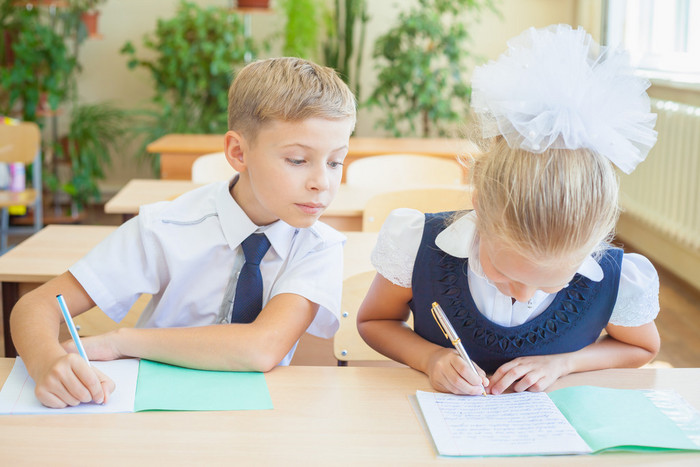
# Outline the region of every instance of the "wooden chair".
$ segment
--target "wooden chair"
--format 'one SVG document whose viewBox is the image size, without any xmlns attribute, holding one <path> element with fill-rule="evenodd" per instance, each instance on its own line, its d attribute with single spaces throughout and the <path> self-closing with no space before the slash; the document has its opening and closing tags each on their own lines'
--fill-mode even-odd
<svg viewBox="0 0 700 467">
<path fill-rule="evenodd" d="M 236 172 L 227 161 L 223 152 L 218 152 L 207 154 L 197 157 L 193 163 L 191 170 L 191 177 L 193 182 L 200 183 L 208 183 L 216 181 L 228 181 Z"/>
<path fill-rule="evenodd" d="M 0 254 L 5 252 L 8 247 L 8 233 L 33 233 L 39 231 L 43 226 L 42 197 L 42 166 L 40 146 L 41 137 L 38 125 L 33 122 L 21 122 L 15 125 L 0 124 L 0 162 L 11 163 L 22 163 L 26 166 L 32 163 L 32 186 L 22 191 L 16 192 L 6 190 L 0 191 L 0 206 L 1 210 L 0 231 Z M 34 224 L 29 227 L 10 227 L 8 209 L 12 206 L 22 206 L 33 207 Z"/>
<path fill-rule="evenodd" d="M 363 211 L 362 230 L 369 232 L 379 232 L 385 220 L 392 210 L 403 207 L 416 209 L 424 213 L 472 209 L 471 193 L 469 189 L 462 187 L 425 187 L 391 191 L 375 195 L 367 203 Z"/>
<path fill-rule="evenodd" d="M 417 184 L 430 185 L 458 185 L 463 183 L 464 177 L 463 167 L 455 160 L 424 155 L 406 154 L 392 154 L 367 157 L 353 161 L 346 169 L 346 183 L 350 185 L 375 187 L 382 186 L 397 188 L 406 188 Z"/>
<path fill-rule="evenodd" d="M 358 331 L 356 321 L 359 308 L 377 272 L 373 270 L 356 274 L 344 280 L 342 296 L 340 326 L 333 339 L 333 350 L 339 366 L 346 366 L 349 361 L 358 362 L 395 362 L 374 350 L 363 340 Z M 412 316 L 408 325 L 413 326 Z"/>
</svg>

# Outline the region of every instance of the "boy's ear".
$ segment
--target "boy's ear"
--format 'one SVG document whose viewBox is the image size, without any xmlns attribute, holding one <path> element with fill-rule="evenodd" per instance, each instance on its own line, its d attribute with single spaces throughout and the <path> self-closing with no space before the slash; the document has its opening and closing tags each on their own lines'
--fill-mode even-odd
<svg viewBox="0 0 700 467">
<path fill-rule="evenodd" d="M 247 151 L 247 144 L 244 138 L 240 133 L 230 130 L 225 134 L 224 147 L 225 157 L 231 166 L 238 172 L 243 172 L 246 166 L 245 155 Z"/>
</svg>

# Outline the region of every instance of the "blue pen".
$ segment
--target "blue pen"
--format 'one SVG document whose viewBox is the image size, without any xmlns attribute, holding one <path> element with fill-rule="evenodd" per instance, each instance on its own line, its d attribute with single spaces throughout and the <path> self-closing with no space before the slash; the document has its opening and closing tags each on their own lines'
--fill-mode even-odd
<svg viewBox="0 0 700 467">
<path fill-rule="evenodd" d="M 68 309 L 67 305 L 61 293 L 56 296 L 58 301 L 60 308 L 69 331 L 74 342 L 81 357 L 90 365 L 90 362 L 80 340 L 78 333 Z"/>
</svg>

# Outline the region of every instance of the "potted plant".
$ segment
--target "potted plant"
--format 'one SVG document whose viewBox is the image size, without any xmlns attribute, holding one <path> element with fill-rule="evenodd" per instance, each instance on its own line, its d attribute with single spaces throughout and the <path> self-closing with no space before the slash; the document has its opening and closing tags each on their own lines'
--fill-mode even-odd
<svg viewBox="0 0 700 467">
<path fill-rule="evenodd" d="M 70 196 L 72 201 L 71 210 L 73 217 L 90 202 L 100 200 L 100 193 L 97 181 L 105 178 L 105 168 L 111 165 L 110 151 L 119 150 L 128 132 L 128 112 L 108 103 L 76 105 L 72 111 L 68 132 L 56 149 L 57 155 L 71 164 L 66 179 L 62 180 L 57 175 L 49 174 L 45 177 L 47 185 L 54 190 L 59 188 Z"/>
<path fill-rule="evenodd" d="M 470 38 L 464 19 L 476 21 L 484 10 L 496 11 L 493 0 L 418 0 L 417 4 L 407 12 L 399 14 L 398 24 L 376 40 L 373 56 L 378 62 L 377 84 L 368 101 L 368 106 L 382 108 L 384 115 L 377 124 L 396 136 L 420 134 L 424 137 L 447 134 L 450 125 L 464 121 L 467 111 L 471 89 L 464 75 L 467 68 L 466 60 L 475 58 L 467 45 Z M 420 123 L 420 133 L 415 127 Z"/>
<path fill-rule="evenodd" d="M 339 75 L 350 87 L 359 100 L 359 77 L 362 65 L 362 52 L 364 48 L 366 25 L 369 19 L 366 0 L 336 0 L 330 8 L 324 0 L 280 0 L 279 4 L 286 19 L 282 33 L 272 37 L 282 37 L 282 53 L 287 56 L 294 56 L 318 62 L 335 69 Z"/>
<path fill-rule="evenodd" d="M 105 0 L 68 0 L 68 6 L 69 14 L 73 15 L 77 18 L 79 18 L 80 24 L 77 32 L 79 42 L 86 37 L 92 37 L 90 38 L 100 37 L 98 30 L 98 20 L 100 12 L 96 7 L 107 2 Z"/>
<path fill-rule="evenodd" d="M 68 97 L 72 85 L 71 76 L 77 66 L 76 59 L 68 49 L 62 36 L 49 25 L 39 19 L 39 14 L 37 10 L 16 9 L 11 20 L 7 22 L 5 31 L 9 32 L 12 37 L 11 49 L 13 60 L 11 66 L 0 67 L 0 94 L 0 113 L 12 115 L 27 121 L 36 121 L 38 117 L 37 113 L 40 109 L 39 103 L 44 99 L 51 110 L 56 110 L 61 102 Z"/>
<path fill-rule="evenodd" d="M 145 154 L 145 145 L 163 135 L 169 133 L 224 133 L 227 129 L 227 95 L 232 76 L 238 67 L 244 66 L 246 54 L 255 56 L 256 51 L 251 38 L 245 37 L 243 17 L 224 8 L 210 7 L 204 8 L 190 2 L 181 1 L 174 18 L 158 20 L 155 32 L 144 37 L 144 48 L 150 49 L 149 58 L 138 58 L 133 44 L 128 41 L 120 51 L 130 57 L 128 65 L 131 69 L 141 67 L 149 71 L 154 82 L 155 94 L 152 100 L 153 108 L 141 111 L 141 123 L 137 126 L 144 137 L 144 142 L 138 153 Z M 154 173 L 159 173 L 158 160 L 153 159 Z"/>
<path fill-rule="evenodd" d="M 237 7 L 243 9 L 248 8 L 252 8 L 265 9 L 269 8 L 269 0 L 237 0 Z"/>
<path fill-rule="evenodd" d="M 366 35 L 366 24 L 369 20 L 367 9 L 367 0 L 336 0 L 334 9 L 328 10 L 325 16 L 326 38 L 322 46 L 325 65 L 334 68 L 353 91 L 359 102 L 361 96 L 359 79 L 362 67 L 362 59 Z"/>
<path fill-rule="evenodd" d="M 283 55 L 315 60 L 319 51 L 320 19 L 321 0 L 281 0 L 280 5 L 284 13 L 286 20 L 283 32 L 283 42 L 282 49 Z"/>
</svg>

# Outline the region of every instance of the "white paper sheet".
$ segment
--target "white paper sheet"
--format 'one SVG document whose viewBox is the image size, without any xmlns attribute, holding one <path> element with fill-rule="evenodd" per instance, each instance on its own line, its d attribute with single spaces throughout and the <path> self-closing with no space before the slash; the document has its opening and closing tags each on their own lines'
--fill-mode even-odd
<svg viewBox="0 0 700 467">
<path fill-rule="evenodd" d="M 417 391 L 417 399 L 439 454 L 447 456 L 493 456 L 571 454 L 590 453 L 591 450 L 546 394 L 529 392 L 486 396 L 460 396 L 448 394 Z"/>
<path fill-rule="evenodd" d="M 52 409 L 44 406 L 36 399 L 34 392 L 35 384 L 29 375 L 23 361 L 18 357 L 0 393 L 0 414 L 55 414 L 59 410 L 61 414 L 86 413 L 110 413 L 133 412 L 139 364 L 139 359 L 129 359 L 100 362 L 91 362 L 91 364 L 110 377 L 116 384 L 116 389 L 110 396 L 107 403 L 102 405 L 93 403 L 83 404 L 73 407 L 67 407 L 62 409 Z"/>
</svg>

